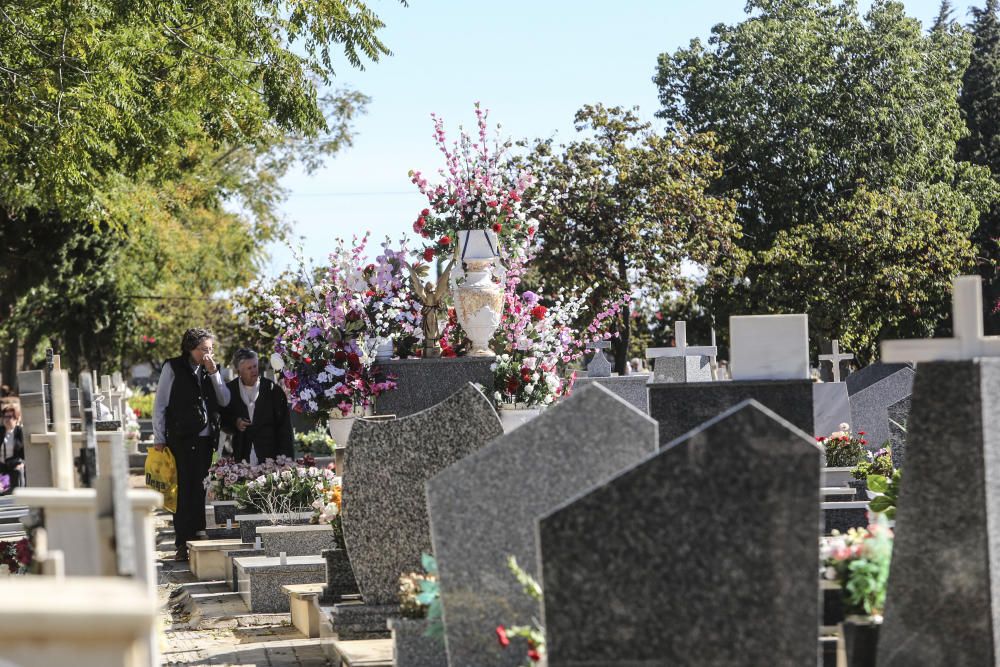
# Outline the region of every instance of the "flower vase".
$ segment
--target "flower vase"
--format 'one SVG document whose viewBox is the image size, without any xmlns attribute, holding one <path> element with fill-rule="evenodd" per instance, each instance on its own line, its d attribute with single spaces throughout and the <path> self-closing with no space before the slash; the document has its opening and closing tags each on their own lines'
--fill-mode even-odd
<svg viewBox="0 0 1000 667">
<path fill-rule="evenodd" d="M 369 338 L 367 342 L 367 349 L 374 359 L 375 362 L 382 362 L 391 360 L 394 351 L 393 340 L 389 338 L 374 337 L 376 338 Z"/>
<path fill-rule="evenodd" d="M 454 277 L 452 283 L 456 315 L 461 326 L 472 341 L 472 349 L 468 356 L 492 357 L 496 355 L 489 349 L 489 343 L 499 324 L 504 302 L 504 287 L 492 279 L 498 255 L 496 234 L 488 230 L 463 230 L 458 232 L 458 250 L 464 273 L 464 279 L 460 285 Z"/>
<path fill-rule="evenodd" d="M 847 662 L 847 667 L 876 667 L 878 638 L 881 621 L 881 617 L 851 615 L 846 617 L 842 625 L 842 631 Z"/>
<path fill-rule="evenodd" d="M 347 446 L 350 433 L 353 427 L 355 420 L 359 417 L 374 414 L 371 406 L 363 408 L 355 407 L 351 414 L 344 416 L 335 409 L 328 419 L 328 430 L 335 443 L 336 449 L 341 449 Z"/>
<path fill-rule="evenodd" d="M 529 408 L 527 404 L 519 403 L 510 404 L 504 403 L 499 406 L 498 411 L 503 429 L 504 433 L 508 433 L 538 416 L 542 412 L 540 408 Z"/>
</svg>

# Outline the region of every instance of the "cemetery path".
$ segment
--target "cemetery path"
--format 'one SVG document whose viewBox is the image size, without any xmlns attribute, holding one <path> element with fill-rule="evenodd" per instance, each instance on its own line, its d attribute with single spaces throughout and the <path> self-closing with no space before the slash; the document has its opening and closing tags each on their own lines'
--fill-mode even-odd
<svg viewBox="0 0 1000 667">
<path fill-rule="evenodd" d="M 168 515 L 164 515 L 157 529 L 157 556 L 159 567 L 158 597 L 161 607 L 160 620 L 162 631 L 160 645 L 162 665 L 225 665 L 235 667 L 325 667 L 330 666 L 317 640 L 304 637 L 290 622 L 288 614 L 250 614 L 238 594 L 231 592 L 221 582 L 198 582 L 189 570 L 188 563 L 174 561 L 173 539 Z"/>
</svg>

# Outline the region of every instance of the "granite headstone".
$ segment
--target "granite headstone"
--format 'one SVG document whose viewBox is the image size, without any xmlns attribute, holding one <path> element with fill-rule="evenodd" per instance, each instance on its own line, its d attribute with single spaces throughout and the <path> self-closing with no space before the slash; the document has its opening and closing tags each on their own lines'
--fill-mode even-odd
<svg viewBox="0 0 1000 667">
<path fill-rule="evenodd" d="M 434 407 L 397 420 L 381 422 L 360 420 L 352 429 L 347 456 L 347 468 L 343 481 L 343 536 L 358 586 L 366 605 L 398 605 L 398 580 L 401 573 L 420 570 L 422 553 L 432 551 L 424 483 L 431 477 L 480 448 L 503 433 L 499 417 L 489 401 L 475 385 L 467 384 Z"/>
<path fill-rule="evenodd" d="M 889 439 L 887 407 L 911 395 L 915 370 L 905 365 L 894 372 L 885 376 L 864 388 L 850 394 L 851 416 L 849 423 L 853 432 L 864 431 L 871 449 L 876 450 L 882 447 Z"/>
<path fill-rule="evenodd" d="M 983 358 L 966 361 L 921 362 L 917 370 L 907 431 L 906 467 L 896 515 L 895 541 L 877 660 L 879 667 L 910 667 L 914 665 L 947 665 L 951 667 L 976 667 L 1000 663 L 1000 644 L 996 633 L 1000 625 L 1000 497 L 996 494 L 1000 481 L 1000 358 Z"/>
<path fill-rule="evenodd" d="M 399 417 L 408 416 L 437 405 L 469 383 L 477 384 L 487 387 L 493 387 L 493 372 L 489 369 L 495 359 L 480 357 L 460 357 L 456 358 L 398 359 L 377 363 L 380 368 L 396 378 L 397 388 L 378 397 L 376 408 L 377 414 L 393 414 Z"/>
<path fill-rule="evenodd" d="M 911 397 L 906 397 L 888 407 L 887 411 L 890 446 L 894 467 L 901 469 L 905 458 L 906 436 L 907 426 L 911 405 Z"/>
<path fill-rule="evenodd" d="M 814 434 L 813 382 L 809 380 L 777 380 L 737 381 L 725 382 L 689 383 L 664 383 L 648 385 L 649 395 L 649 415 L 659 423 L 659 435 L 661 447 L 745 400 L 752 399 L 757 401 L 778 414 L 806 433 Z"/>
<path fill-rule="evenodd" d="M 647 374 L 637 374 L 632 375 L 594 378 L 588 377 L 577 378 L 576 385 L 578 389 L 593 383 L 598 384 L 632 405 L 643 413 L 648 413 L 648 407 Z"/>
<path fill-rule="evenodd" d="M 696 429 L 652 456 L 540 518 L 537 522 L 549 667 L 604 665 L 761 665 L 795 667 L 818 664 L 819 596 L 817 589 L 821 450 L 810 436 L 755 401 L 746 401 Z"/>
<path fill-rule="evenodd" d="M 536 517 L 656 450 L 656 422 L 596 383 L 577 389 L 571 397 L 547 409 L 541 415 L 437 475 L 427 484 L 434 552 L 437 557 L 449 664 L 482 667 L 520 664 L 524 651 L 499 648 L 493 631 L 500 624 L 529 624 L 538 607 L 525 595 L 505 564 L 510 554 L 528 571 L 537 576 L 534 524 Z M 595 542 L 602 538 L 597 532 L 589 537 Z"/>
<path fill-rule="evenodd" d="M 849 394 L 852 395 L 870 386 L 903 369 L 908 369 L 912 370 L 912 365 L 904 363 L 875 363 L 850 373 L 847 377 L 845 381 L 847 385 Z"/>
</svg>

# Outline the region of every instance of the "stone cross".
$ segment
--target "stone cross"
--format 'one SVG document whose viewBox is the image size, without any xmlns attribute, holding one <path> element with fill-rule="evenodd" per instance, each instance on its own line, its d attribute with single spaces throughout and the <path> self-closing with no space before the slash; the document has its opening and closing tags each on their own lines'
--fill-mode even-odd
<svg viewBox="0 0 1000 667">
<path fill-rule="evenodd" d="M 928 339 L 883 341 L 881 346 L 883 363 L 901 362 L 946 361 L 968 360 L 978 357 L 989 357 L 1000 356 L 1000 336 L 984 336 L 982 305 L 982 285 L 980 276 L 960 276 L 955 278 L 953 292 L 953 325 L 954 337 L 947 339 Z"/>
<path fill-rule="evenodd" d="M 838 338 L 832 341 L 832 354 L 826 355 L 819 355 L 820 361 L 830 361 L 832 365 L 833 382 L 840 382 L 840 362 L 844 360 L 852 360 L 855 358 L 853 354 L 844 353 L 840 353 L 839 342 Z"/>
<path fill-rule="evenodd" d="M 717 354 L 717 348 L 714 344 L 711 346 L 700 346 L 688 347 L 686 337 L 686 321 L 676 321 L 674 324 L 675 338 L 675 345 L 672 347 L 654 348 L 646 348 L 646 359 L 654 359 L 660 357 L 699 356 L 707 356 L 713 359 Z"/>
<path fill-rule="evenodd" d="M 594 350 L 594 354 L 593 359 L 587 364 L 588 377 L 611 377 L 612 366 L 602 350 L 610 348 L 610 341 L 602 340 L 591 344 L 589 348 Z"/>
</svg>

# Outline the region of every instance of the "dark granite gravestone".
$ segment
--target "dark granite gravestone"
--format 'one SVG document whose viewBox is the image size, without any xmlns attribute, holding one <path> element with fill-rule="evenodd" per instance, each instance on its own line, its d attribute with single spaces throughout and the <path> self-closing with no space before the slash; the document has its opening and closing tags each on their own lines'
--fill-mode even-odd
<svg viewBox="0 0 1000 667">
<path fill-rule="evenodd" d="M 911 397 L 908 396 L 887 407 L 888 426 L 890 445 L 894 467 L 901 469 L 903 465 L 905 453 L 907 424 L 911 407 Z"/>
<path fill-rule="evenodd" d="M 745 401 L 672 443 L 659 452 L 538 519 L 538 533 L 549 666 L 634 665 L 758 665 L 797 667 L 818 664 L 819 592 L 817 588 L 821 451 L 812 437 L 755 401 Z"/>
<path fill-rule="evenodd" d="M 535 517 L 656 450 L 656 423 L 596 383 L 577 389 L 571 397 L 547 409 L 539 416 L 439 474 L 427 483 L 435 557 L 438 563 L 449 664 L 482 667 L 521 664 L 524 652 L 513 647 L 503 650 L 497 644 L 494 631 L 499 624 L 529 624 L 538 607 L 522 590 L 505 563 L 512 554 L 525 569 L 536 576 Z M 599 532 L 589 537 L 592 541 L 601 540 Z"/>
<path fill-rule="evenodd" d="M 503 434 L 501 423 L 492 405 L 479 389 L 469 383 L 434 407 L 401 419 L 381 422 L 360 420 L 354 426 L 350 437 L 343 487 L 343 535 L 352 568 L 369 617 L 375 617 L 382 607 L 385 614 L 398 613 L 398 580 L 402 573 L 421 570 L 421 553 L 432 551 L 424 484 L 435 474 L 483 447 L 486 443 Z M 387 633 L 384 615 L 377 631 Z M 334 607 L 334 626 L 341 604 Z M 357 608 L 345 612 L 358 613 Z"/>
<path fill-rule="evenodd" d="M 878 667 L 902 667 L 921 666 L 976 667 L 1000 663 L 1000 644 L 996 634 L 1000 624 L 1000 498 L 995 494 L 1000 485 L 1000 358 L 985 358 L 967 361 L 919 363 L 912 399 L 912 412 L 908 421 L 906 463 L 896 517 L 895 539 L 883 625 L 879 637 Z"/>
<path fill-rule="evenodd" d="M 905 368 L 912 370 L 912 365 L 905 363 L 893 363 L 889 364 L 881 363 L 875 363 L 854 372 L 847 376 L 845 381 L 847 385 L 849 394 L 852 395 L 872 385 Z"/>
<path fill-rule="evenodd" d="M 661 446 L 677 438 L 745 400 L 753 399 L 777 413 L 797 427 L 807 433 L 814 434 L 813 380 L 744 380 L 739 381 L 700 383 L 666 383 L 649 385 L 649 415 L 659 423 L 659 437 Z"/>
<path fill-rule="evenodd" d="M 587 377 L 577 378 L 575 386 L 578 389 L 591 384 L 598 384 L 624 400 L 642 412 L 648 414 L 648 400 L 647 381 L 650 376 L 646 374 L 631 374 L 633 375 L 593 378 Z"/>
<path fill-rule="evenodd" d="M 489 369 L 495 359 L 480 357 L 401 359 L 379 362 L 378 366 L 397 379 L 398 386 L 395 390 L 381 394 L 376 405 L 376 413 L 384 415 L 393 414 L 399 417 L 411 415 L 440 403 L 469 383 L 480 384 L 489 390 L 493 385 L 493 372 Z"/>
<path fill-rule="evenodd" d="M 914 371 L 904 364 L 901 368 L 860 390 L 850 394 L 851 416 L 850 425 L 853 432 L 864 431 L 871 450 L 876 450 L 882 447 L 889 439 L 887 407 L 910 395 L 912 391 Z"/>
</svg>

